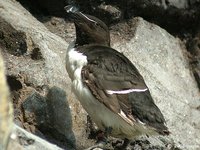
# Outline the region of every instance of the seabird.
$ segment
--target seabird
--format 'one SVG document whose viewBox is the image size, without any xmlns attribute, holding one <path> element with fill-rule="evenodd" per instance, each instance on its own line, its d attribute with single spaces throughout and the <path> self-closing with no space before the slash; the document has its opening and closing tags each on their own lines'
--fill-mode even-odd
<svg viewBox="0 0 200 150">
<path fill-rule="evenodd" d="M 150 92 L 141 75 L 137 69 L 128 58 L 121 53 L 110 47 L 110 35 L 109 30 L 105 23 L 93 16 L 82 13 L 75 6 L 69 5 L 64 8 L 73 22 L 74 22 L 76 30 L 76 40 L 68 48 L 66 58 L 66 69 L 72 81 L 72 87 L 73 91 L 83 107 L 98 127 L 101 130 L 114 137 L 131 140 L 141 135 L 168 135 L 169 133 L 168 129 L 165 124 L 165 120 L 161 112 L 152 99 Z"/>
</svg>

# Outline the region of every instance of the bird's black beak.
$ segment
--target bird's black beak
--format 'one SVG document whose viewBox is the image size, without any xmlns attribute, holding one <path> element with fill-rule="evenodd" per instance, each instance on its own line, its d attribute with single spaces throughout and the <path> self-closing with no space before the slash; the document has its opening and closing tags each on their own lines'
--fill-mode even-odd
<svg viewBox="0 0 200 150">
<path fill-rule="evenodd" d="M 79 10 L 78 6 L 74 5 L 68 5 L 64 7 L 65 11 L 70 14 L 73 13 L 71 14 L 79 12 Z"/>
<path fill-rule="evenodd" d="M 78 7 L 75 5 L 68 5 L 64 7 L 65 10 L 70 20 L 74 22 L 74 23 L 78 22 L 82 22 L 82 19 L 80 18 L 83 18 L 83 14 L 82 16 L 81 14 Z"/>
</svg>

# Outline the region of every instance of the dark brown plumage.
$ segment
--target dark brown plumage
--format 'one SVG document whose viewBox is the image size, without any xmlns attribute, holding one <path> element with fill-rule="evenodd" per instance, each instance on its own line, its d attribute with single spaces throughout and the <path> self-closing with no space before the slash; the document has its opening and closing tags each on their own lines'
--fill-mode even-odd
<svg viewBox="0 0 200 150">
<path fill-rule="evenodd" d="M 115 113 L 119 113 L 121 109 L 131 120 L 135 121 L 139 120 L 150 126 L 155 128 L 159 133 L 164 135 L 169 133 L 165 124 L 165 120 L 162 114 L 159 109 L 155 104 L 150 94 L 149 90 L 142 92 L 132 92 L 125 94 L 113 94 L 111 95 L 106 92 L 106 90 L 114 90 L 119 91 L 133 89 L 148 89 L 145 83 L 143 78 L 133 64 L 122 54 L 108 47 L 94 45 L 90 46 L 84 46 L 80 48 L 82 49 L 77 48 L 77 50 L 81 52 L 88 57 L 88 64 L 82 68 L 82 75 L 83 81 L 89 88 L 98 100 Z"/>
<path fill-rule="evenodd" d="M 139 135 L 146 134 L 156 134 L 168 135 L 169 131 L 165 125 L 165 120 L 161 112 L 154 102 L 152 98 L 149 90 L 145 83 L 143 78 L 138 71 L 136 67 L 132 64 L 130 60 L 121 53 L 115 50 L 110 47 L 110 37 L 108 27 L 100 20 L 92 16 L 84 14 L 79 11 L 72 6 L 67 6 L 66 9 L 70 17 L 75 24 L 76 30 L 76 38 L 75 45 L 69 48 L 66 59 L 67 59 L 67 69 L 73 83 L 73 89 L 79 100 L 83 106 L 95 122 L 102 130 L 106 130 L 108 128 L 112 128 L 111 135 L 124 138 L 131 139 Z M 77 58 L 74 58 L 76 54 Z"/>
</svg>

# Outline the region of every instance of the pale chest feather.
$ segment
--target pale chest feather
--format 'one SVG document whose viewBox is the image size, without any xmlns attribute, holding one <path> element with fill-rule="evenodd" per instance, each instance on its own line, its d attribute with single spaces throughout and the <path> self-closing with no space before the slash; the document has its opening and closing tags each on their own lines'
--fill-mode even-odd
<svg viewBox="0 0 200 150">
<path fill-rule="evenodd" d="M 80 81 L 81 77 L 81 70 L 83 66 L 87 64 L 87 57 L 85 56 L 81 53 L 77 52 L 75 48 L 71 48 L 73 49 L 69 49 L 66 56 L 66 67 L 68 72 L 71 79 L 74 80 L 74 78 L 79 79 Z"/>
</svg>

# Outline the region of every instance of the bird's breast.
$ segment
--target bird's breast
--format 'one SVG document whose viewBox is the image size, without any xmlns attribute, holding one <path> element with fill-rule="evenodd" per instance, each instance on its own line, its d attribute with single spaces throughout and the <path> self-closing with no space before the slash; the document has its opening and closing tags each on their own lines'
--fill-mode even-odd
<svg viewBox="0 0 200 150">
<path fill-rule="evenodd" d="M 77 79 L 81 80 L 81 71 L 83 66 L 87 64 L 87 57 L 81 53 L 77 51 L 76 52 L 76 48 L 70 48 L 72 49 L 68 49 L 66 57 L 66 68 L 70 77 L 72 80 Z"/>
</svg>

